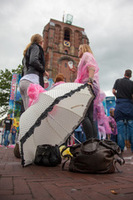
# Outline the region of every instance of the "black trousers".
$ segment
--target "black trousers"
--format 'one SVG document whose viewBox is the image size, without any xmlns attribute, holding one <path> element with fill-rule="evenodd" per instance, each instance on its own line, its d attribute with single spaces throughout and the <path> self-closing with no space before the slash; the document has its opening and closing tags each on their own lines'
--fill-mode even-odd
<svg viewBox="0 0 133 200">
<path fill-rule="evenodd" d="M 97 138 L 97 130 L 95 124 L 93 120 L 93 107 L 94 101 L 92 101 L 87 112 L 85 117 L 83 121 L 82 122 L 83 130 L 86 136 L 86 138 L 87 140 L 91 138 Z"/>
</svg>

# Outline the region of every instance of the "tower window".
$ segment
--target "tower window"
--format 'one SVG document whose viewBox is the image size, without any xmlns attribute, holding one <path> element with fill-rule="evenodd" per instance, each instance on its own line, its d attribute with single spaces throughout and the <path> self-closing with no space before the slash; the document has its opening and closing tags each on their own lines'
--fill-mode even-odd
<svg viewBox="0 0 133 200">
<path fill-rule="evenodd" d="M 65 68 L 67 68 L 67 63 L 65 63 Z"/>
<path fill-rule="evenodd" d="M 69 30 L 65 30 L 64 35 L 64 40 L 70 41 L 70 31 Z"/>
<path fill-rule="evenodd" d="M 68 52 L 69 51 L 65 50 L 65 54 L 68 54 Z"/>
</svg>

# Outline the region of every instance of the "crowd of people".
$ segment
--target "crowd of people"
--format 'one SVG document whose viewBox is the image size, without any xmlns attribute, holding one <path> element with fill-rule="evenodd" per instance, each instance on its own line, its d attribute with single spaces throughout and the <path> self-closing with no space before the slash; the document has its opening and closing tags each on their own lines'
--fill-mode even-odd
<svg viewBox="0 0 133 200">
<path fill-rule="evenodd" d="M 102 102 L 106 95 L 100 90 L 99 79 L 99 68 L 89 44 L 81 44 L 79 47 L 78 56 L 80 59 L 79 63 L 77 67 L 77 76 L 75 80 L 75 83 L 89 84 L 93 92 L 95 97 L 92 101 L 80 126 L 74 131 L 75 139 L 75 143 L 82 142 L 91 138 L 110 139 L 117 143 L 120 147 L 122 151 L 124 151 L 125 145 L 125 140 L 130 141 L 131 145 L 131 150 L 133 153 L 133 83 L 130 79 L 132 75 L 132 71 L 129 69 L 125 71 L 124 78 L 118 79 L 116 80 L 112 91 L 116 98 L 116 107 L 110 109 L 110 115 L 108 118 L 105 112 L 104 107 Z M 46 76 L 49 78 L 49 74 L 45 69 L 45 63 L 43 47 L 43 39 L 41 35 L 36 34 L 31 37 L 31 42 L 27 46 L 23 54 L 24 55 L 23 60 L 24 72 L 19 84 L 21 94 L 24 107 L 24 111 L 32 104 L 28 104 L 30 99 L 34 104 L 36 102 L 31 99 L 35 97 L 32 94 L 33 88 L 28 89 L 32 84 L 39 85 L 38 89 L 38 91 L 43 92 L 44 90 L 44 85 L 43 77 Z M 5 121 L 5 128 L 4 145 L 7 146 L 8 144 L 8 136 L 11 131 L 15 135 L 16 133 L 15 128 L 12 129 L 12 122 L 8 115 Z M 55 83 L 52 88 L 64 83 L 65 79 L 64 75 L 60 73 L 55 77 Z M 13 144 L 15 140 L 13 136 Z M 28 97 L 30 92 L 30 98 Z"/>
</svg>

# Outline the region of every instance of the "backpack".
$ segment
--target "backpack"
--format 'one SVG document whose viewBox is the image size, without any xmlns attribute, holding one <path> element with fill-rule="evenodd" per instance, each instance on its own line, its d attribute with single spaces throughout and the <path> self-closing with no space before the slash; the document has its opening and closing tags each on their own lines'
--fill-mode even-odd
<svg viewBox="0 0 133 200">
<path fill-rule="evenodd" d="M 69 154 L 68 159 L 70 158 L 69 169 L 69 171 L 73 172 L 88 173 L 100 174 L 109 173 L 114 173 L 116 169 L 119 171 L 116 166 L 117 161 L 120 165 L 126 163 L 121 155 L 121 151 L 118 145 L 114 142 L 110 140 L 101 140 L 93 138 L 90 139 L 81 144 L 78 144 L 70 147 L 70 151 L 73 156 L 71 157 Z M 63 170 L 64 168 L 65 164 L 67 161 L 67 160 L 63 163 L 62 168 Z M 60 153 L 62 154 L 65 149 Z M 117 155 L 117 157 L 114 156 Z"/>
<path fill-rule="evenodd" d="M 56 166 L 61 163 L 61 157 L 58 145 L 53 146 L 48 144 L 43 144 L 45 145 L 38 145 L 36 151 L 34 163 L 37 165 L 49 166 L 53 167 L 51 166 Z"/>
<path fill-rule="evenodd" d="M 21 158 L 19 148 L 19 144 L 17 143 L 16 142 L 14 150 L 14 154 L 16 158 Z"/>
</svg>

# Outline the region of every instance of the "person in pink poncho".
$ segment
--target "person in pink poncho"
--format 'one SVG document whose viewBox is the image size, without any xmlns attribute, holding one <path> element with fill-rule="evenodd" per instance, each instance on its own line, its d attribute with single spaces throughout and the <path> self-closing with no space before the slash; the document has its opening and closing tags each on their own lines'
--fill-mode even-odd
<svg viewBox="0 0 133 200">
<path fill-rule="evenodd" d="M 98 138 L 101 139 L 107 139 L 105 138 L 109 136 L 110 133 L 111 135 L 111 129 L 109 125 L 109 121 L 107 115 L 106 116 L 103 104 L 103 100 L 104 100 L 106 96 L 104 92 L 102 91 L 100 91 L 99 94 L 98 101 L 96 105 L 95 106 L 95 107 L 97 111 L 96 113 L 97 115 L 98 131 Z"/>
<path fill-rule="evenodd" d="M 98 66 L 91 50 L 90 46 L 86 44 L 83 44 L 79 46 L 79 51 L 78 56 L 80 59 L 80 61 L 78 65 L 77 77 L 75 81 L 75 82 L 80 83 L 87 83 L 91 85 L 93 89 L 96 96 L 95 101 L 98 101 L 97 98 L 100 88 L 99 85 L 99 73 L 98 75 L 99 70 Z M 97 136 L 97 131 L 93 118 L 93 113 L 94 99 L 91 103 L 91 104 L 83 121 L 82 122 L 83 129 L 85 133 L 86 137 L 86 139 L 92 138 L 96 138 Z"/>
</svg>

